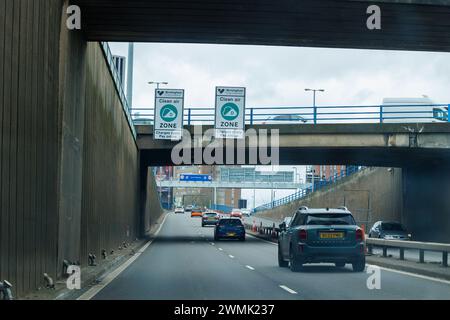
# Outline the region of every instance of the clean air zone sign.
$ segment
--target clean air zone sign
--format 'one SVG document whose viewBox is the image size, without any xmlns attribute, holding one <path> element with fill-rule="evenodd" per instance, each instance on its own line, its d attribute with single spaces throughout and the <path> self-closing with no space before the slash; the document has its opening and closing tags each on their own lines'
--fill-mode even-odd
<svg viewBox="0 0 450 320">
<path fill-rule="evenodd" d="M 216 87 L 216 99 L 215 122 L 215 136 L 218 138 L 223 138 L 240 139 L 244 138 L 245 114 L 245 99 L 246 89 L 241 87 Z"/>
<path fill-rule="evenodd" d="M 184 93 L 184 90 L 180 89 L 155 89 L 155 112 L 154 139 L 163 140 L 181 140 L 182 136 L 183 124 Z"/>
</svg>

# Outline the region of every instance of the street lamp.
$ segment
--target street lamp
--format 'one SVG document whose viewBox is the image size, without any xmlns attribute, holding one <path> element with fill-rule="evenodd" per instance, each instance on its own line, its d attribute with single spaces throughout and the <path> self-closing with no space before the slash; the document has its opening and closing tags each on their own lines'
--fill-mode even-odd
<svg viewBox="0 0 450 320">
<path fill-rule="evenodd" d="M 304 90 L 308 92 L 312 91 L 313 93 L 313 106 L 314 124 L 318 123 L 317 122 L 317 115 L 316 98 L 316 92 L 323 92 L 326 90 L 322 89 L 313 89 L 307 88 Z"/>
<path fill-rule="evenodd" d="M 151 85 L 154 84 L 156 84 L 156 89 L 159 89 L 160 85 L 168 85 L 168 82 L 160 82 L 156 81 L 152 81 L 147 83 Z"/>
</svg>

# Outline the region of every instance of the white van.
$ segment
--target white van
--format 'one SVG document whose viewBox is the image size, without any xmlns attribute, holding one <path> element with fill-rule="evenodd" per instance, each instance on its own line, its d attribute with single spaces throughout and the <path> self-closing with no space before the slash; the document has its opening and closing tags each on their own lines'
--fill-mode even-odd
<svg viewBox="0 0 450 320">
<path fill-rule="evenodd" d="M 382 114 L 384 123 L 412 123 L 435 122 L 448 122 L 448 106 L 437 105 L 428 97 L 425 96 L 420 98 L 384 98 L 380 111 Z"/>
</svg>

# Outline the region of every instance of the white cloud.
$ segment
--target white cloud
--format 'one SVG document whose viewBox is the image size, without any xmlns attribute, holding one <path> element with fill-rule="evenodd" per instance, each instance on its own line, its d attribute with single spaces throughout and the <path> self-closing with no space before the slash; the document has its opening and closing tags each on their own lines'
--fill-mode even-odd
<svg viewBox="0 0 450 320">
<path fill-rule="evenodd" d="M 387 51 L 288 47 L 241 46 L 185 44 L 136 44 L 135 51 L 134 92 L 134 106 L 152 107 L 153 103 L 153 88 L 146 83 L 152 80 L 169 81 L 169 87 L 186 89 L 186 107 L 212 107 L 214 103 L 214 87 L 218 85 L 247 86 L 247 106 L 278 106 L 282 105 L 309 106 L 312 102 L 311 94 L 304 91 L 305 87 L 323 87 L 327 92 L 318 94 L 317 101 L 319 105 L 354 105 L 379 104 L 383 97 L 418 97 L 425 93 L 439 103 L 450 102 L 450 54 L 444 53 Z M 113 52 L 123 55 L 127 54 L 127 44 L 111 43 Z"/>
</svg>

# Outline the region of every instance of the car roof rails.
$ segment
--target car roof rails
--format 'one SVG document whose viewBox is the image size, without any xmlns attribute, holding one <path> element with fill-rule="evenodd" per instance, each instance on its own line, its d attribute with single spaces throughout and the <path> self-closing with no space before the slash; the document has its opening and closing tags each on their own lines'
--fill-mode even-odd
<svg viewBox="0 0 450 320">
<path fill-rule="evenodd" d="M 337 208 L 343 210 L 348 211 L 348 208 L 345 206 L 340 206 Z"/>
<path fill-rule="evenodd" d="M 306 206 L 302 206 L 297 210 L 308 210 L 310 209 Z"/>
</svg>

